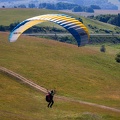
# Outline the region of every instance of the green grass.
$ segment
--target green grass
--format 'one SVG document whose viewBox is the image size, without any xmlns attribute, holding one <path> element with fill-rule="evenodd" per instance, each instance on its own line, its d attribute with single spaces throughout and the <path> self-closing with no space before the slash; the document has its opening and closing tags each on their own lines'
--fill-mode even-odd
<svg viewBox="0 0 120 120">
<path fill-rule="evenodd" d="M 107 105 L 113 107 L 120 108 L 120 97 L 119 93 L 120 89 L 120 73 L 119 75 L 120 68 L 120 64 L 116 63 L 115 58 L 116 53 L 119 51 L 119 47 L 114 47 L 110 46 L 106 47 L 107 50 L 105 54 L 99 51 L 100 46 L 87 46 L 78 48 L 77 46 L 58 42 L 50 40 L 48 40 L 32 37 L 26 37 L 24 36 L 20 37 L 18 41 L 14 43 L 9 43 L 7 39 L 8 34 L 4 33 L 1 33 L 0 38 L 0 46 L 1 44 L 0 51 L 0 64 L 2 66 L 8 68 L 18 73 L 44 87 L 49 89 L 56 88 L 58 94 L 71 97 L 78 99 L 97 103 Z"/>
<path fill-rule="evenodd" d="M 120 51 L 120 45 L 106 45 L 106 53 L 100 53 L 100 45 L 94 46 L 87 46 L 78 48 L 76 45 L 72 45 L 51 40 L 26 36 L 22 36 L 14 43 L 9 43 L 8 38 L 9 34 L 1 32 L 0 35 L 0 65 L 9 69 L 25 77 L 46 88 L 51 89 L 55 88 L 57 90 L 57 94 L 80 100 L 84 100 L 88 102 L 92 102 L 98 104 L 100 104 L 120 109 L 120 93 L 119 95 L 120 87 L 120 64 L 116 63 L 115 59 L 115 55 Z M 4 74 L 0 73 L 0 111 L 0 119 L 5 120 L 11 120 L 41 119 L 45 120 L 49 118 L 52 120 L 57 120 L 61 119 L 68 120 L 76 120 L 80 119 L 85 120 L 89 119 L 116 120 L 120 120 L 120 114 L 116 113 L 94 107 L 92 107 L 85 105 L 78 105 L 78 103 L 74 103 L 62 101 L 55 99 L 56 103 L 53 109 L 50 110 L 46 108 L 46 103 L 44 99 L 44 95 L 32 89 L 25 85 L 15 81 L 14 79 L 9 77 Z M 12 22 L 20 20 L 21 21 L 27 18 L 35 16 L 40 14 L 53 13 L 57 11 L 53 11 L 49 12 L 45 10 L 25 9 L 0 9 L 0 17 L 2 20 L 0 24 L 4 25 L 8 25 Z M 87 18 L 85 22 L 87 25 Z"/>
<path fill-rule="evenodd" d="M 55 98 L 55 103 L 52 109 L 47 108 L 47 104 L 45 101 L 45 96 L 39 92 L 33 89 L 22 83 L 15 80 L 15 79 L 2 73 L 0 73 L 0 119 L 3 120 L 48 120 L 46 119 L 53 120 L 79 120 L 119 120 L 120 116 L 118 113 L 112 112 L 107 110 L 103 110 L 95 107 L 91 107 L 89 106 L 76 103 L 67 102 L 56 99 Z"/>
<path fill-rule="evenodd" d="M 114 31 L 115 26 L 113 25 L 108 24 L 93 20 L 88 19 L 78 15 L 65 12 L 56 11 L 52 10 L 38 9 L 9 9 L 5 8 L 7 9 L 0 9 L 0 25 L 10 25 L 11 23 L 18 22 L 22 22 L 22 21 L 31 17 L 37 16 L 45 14 L 57 14 L 55 13 L 59 14 L 57 13 L 67 14 L 74 17 L 79 18 L 80 16 L 83 20 L 83 24 L 84 23 L 86 27 L 88 27 L 90 33 L 94 33 L 95 29 L 90 29 L 88 26 L 88 24 L 92 24 L 90 25 L 95 26 L 100 29 L 106 29 Z M 47 22 L 49 23 L 43 23 L 39 25 L 42 26 L 49 26 L 53 27 L 54 26 L 58 28 L 63 29 L 63 28 L 55 24 L 51 23 Z"/>
<path fill-rule="evenodd" d="M 30 18 L 31 17 L 38 16 L 42 14 L 59 13 L 56 11 L 49 10 L 49 11 L 42 9 L 9 9 L 5 8 L 7 9 L 0 9 L 0 19 L 1 17 L 0 24 L 3 25 L 8 25 L 15 22 L 19 22 L 17 21 L 21 22 L 26 19 Z"/>
<path fill-rule="evenodd" d="M 102 29 L 114 31 L 116 30 L 114 29 L 116 26 L 109 24 L 101 22 L 96 20 L 92 20 L 88 18 L 81 17 L 83 20 L 85 25 L 88 27 L 88 23 L 89 24 L 93 26 L 98 28 L 97 29 Z M 96 29 L 89 29 L 90 33 L 94 33 L 94 32 Z"/>
</svg>

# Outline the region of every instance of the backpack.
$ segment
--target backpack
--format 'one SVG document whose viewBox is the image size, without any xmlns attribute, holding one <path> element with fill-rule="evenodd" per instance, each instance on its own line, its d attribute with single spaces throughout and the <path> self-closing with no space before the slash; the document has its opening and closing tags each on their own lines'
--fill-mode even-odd
<svg viewBox="0 0 120 120">
<path fill-rule="evenodd" d="M 49 102 L 50 102 L 50 94 L 47 94 L 46 97 L 46 101 Z"/>
</svg>

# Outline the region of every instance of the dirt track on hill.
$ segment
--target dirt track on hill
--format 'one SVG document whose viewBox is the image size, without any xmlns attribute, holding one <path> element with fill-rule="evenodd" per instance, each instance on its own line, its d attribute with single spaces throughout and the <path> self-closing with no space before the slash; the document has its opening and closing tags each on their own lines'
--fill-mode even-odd
<svg viewBox="0 0 120 120">
<path fill-rule="evenodd" d="M 0 72 L 2 72 L 8 75 L 13 77 L 22 82 L 38 90 L 45 94 L 47 93 L 47 89 L 40 86 L 36 84 L 30 80 L 29 80 L 14 72 L 5 68 L 0 66 Z M 99 108 L 108 110 L 120 113 L 120 109 L 112 108 L 113 107 L 108 107 L 106 106 L 93 103 L 82 101 L 70 98 L 62 96 L 55 95 L 56 98 L 59 99 L 66 101 L 75 102 L 86 105 L 97 107 Z"/>
</svg>

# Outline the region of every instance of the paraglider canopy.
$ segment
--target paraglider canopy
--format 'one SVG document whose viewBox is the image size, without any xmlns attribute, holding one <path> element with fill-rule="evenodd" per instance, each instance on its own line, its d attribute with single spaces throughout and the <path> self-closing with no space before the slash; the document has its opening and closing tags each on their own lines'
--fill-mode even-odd
<svg viewBox="0 0 120 120">
<path fill-rule="evenodd" d="M 18 38 L 24 31 L 37 24 L 48 21 L 55 23 L 61 26 L 70 32 L 76 40 L 78 45 L 79 46 L 83 46 L 88 43 L 89 38 L 89 34 L 88 30 L 84 25 L 84 24 L 72 17 L 67 15 L 61 14 L 45 14 L 47 15 L 42 15 L 30 18 L 25 20 L 17 25 L 10 34 L 9 39 L 10 42 L 15 42 Z"/>
</svg>

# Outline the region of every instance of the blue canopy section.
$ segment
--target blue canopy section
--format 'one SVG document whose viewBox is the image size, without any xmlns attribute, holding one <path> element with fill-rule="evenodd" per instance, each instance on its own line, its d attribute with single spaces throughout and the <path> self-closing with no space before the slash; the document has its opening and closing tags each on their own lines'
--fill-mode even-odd
<svg viewBox="0 0 120 120">
<path fill-rule="evenodd" d="M 66 23 L 62 22 L 65 24 L 60 23 L 56 23 L 59 25 L 63 27 L 71 33 L 76 40 L 79 48 L 81 44 L 81 39 L 80 34 L 77 32 L 78 31 L 73 28 L 69 28 L 71 27 L 66 25 L 69 23 Z"/>
<path fill-rule="evenodd" d="M 14 31 L 25 24 L 31 20 L 26 20 L 22 22 L 15 27 L 12 31 Z"/>
</svg>

